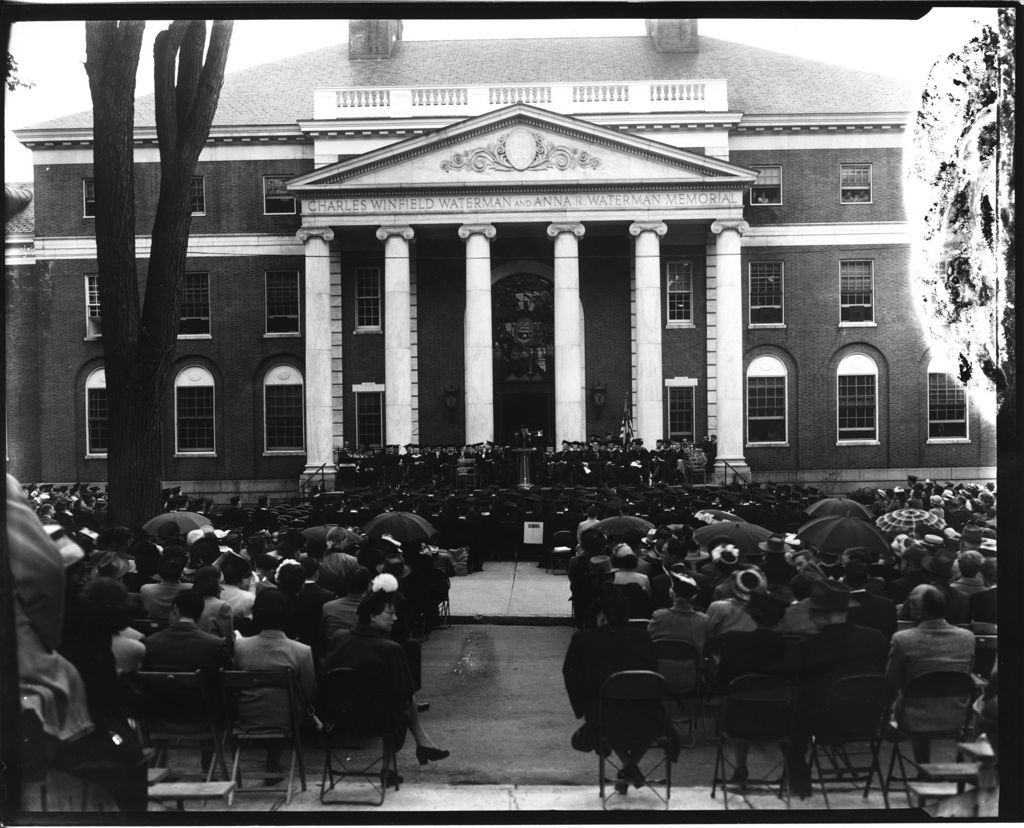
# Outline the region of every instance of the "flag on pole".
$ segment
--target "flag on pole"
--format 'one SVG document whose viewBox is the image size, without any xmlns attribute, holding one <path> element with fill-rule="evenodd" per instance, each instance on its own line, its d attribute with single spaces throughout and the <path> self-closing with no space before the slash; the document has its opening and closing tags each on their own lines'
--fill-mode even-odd
<svg viewBox="0 0 1024 828">
<path fill-rule="evenodd" d="M 624 399 L 624 408 L 620 432 L 620 437 L 623 447 L 628 447 L 634 436 L 634 432 L 631 408 L 629 401 L 629 395 L 627 394 Z"/>
</svg>

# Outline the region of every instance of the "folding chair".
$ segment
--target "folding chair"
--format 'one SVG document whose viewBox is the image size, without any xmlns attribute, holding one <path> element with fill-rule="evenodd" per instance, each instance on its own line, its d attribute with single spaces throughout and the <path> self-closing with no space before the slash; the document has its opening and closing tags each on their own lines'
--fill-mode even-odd
<svg viewBox="0 0 1024 828">
<path fill-rule="evenodd" d="M 575 533 L 567 530 L 560 530 L 553 534 L 550 549 L 548 553 L 548 565 L 545 571 L 552 574 L 558 571 L 568 574 L 568 567 L 576 540 Z"/>
<path fill-rule="evenodd" d="M 601 688 L 598 702 L 597 749 L 599 760 L 599 790 L 603 809 L 615 795 L 625 795 L 631 781 L 639 788 L 641 782 L 668 808 L 671 791 L 671 764 L 677 757 L 677 742 L 668 711 L 672 696 L 665 678 L 654 671 L 633 670 L 614 673 L 605 680 Z M 606 779 L 606 764 L 618 772 L 618 779 Z M 615 786 L 615 793 L 606 796 L 606 784 L 610 780 Z M 651 759 L 651 747 L 663 752 L 659 759 Z M 633 762 L 626 762 L 615 751 L 636 757 Z M 651 776 L 663 768 L 664 779 L 655 779 Z M 626 768 L 635 766 L 635 772 L 630 775 Z M 664 794 L 658 790 L 657 785 L 664 785 Z"/>
<path fill-rule="evenodd" d="M 884 734 L 884 727 L 895 692 L 894 684 L 886 676 L 879 674 L 851 675 L 838 679 L 826 689 L 824 695 L 815 705 L 810 724 L 812 739 L 810 766 L 813 774 L 811 782 L 820 784 L 826 807 L 830 808 L 826 783 L 836 783 L 846 786 L 864 781 L 863 798 L 867 797 L 873 779 L 877 773 L 879 785 L 882 789 L 885 806 L 888 807 L 888 794 L 883 782 L 879 759 L 879 753 Z M 859 756 L 871 756 L 868 766 L 855 764 Z M 850 746 L 866 743 L 867 751 L 853 751 Z M 829 765 L 823 769 L 821 761 L 823 755 L 827 760 Z"/>
<path fill-rule="evenodd" d="M 755 674 L 736 677 L 727 687 L 720 703 L 717 727 L 718 744 L 714 766 L 711 795 L 712 799 L 721 783 L 724 807 L 728 809 L 728 779 L 725 771 L 737 767 L 725 757 L 725 743 L 748 745 L 764 743 L 776 743 L 783 749 L 791 743 L 797 690 L 793 683 L 781 677 Z M 741 784 L 745 788 L 778 788 L 780 797 L 790 806 L 789 784 L 783 752 L 778 763 L 762 777 L 744 779 Z M 773 771 L 781 767 L 778 777 L 772 778 Z"/>
<path fill-rule="evenodd" d="M 287 669 L 266 671 L 245 671 L 221 670 L 220 679 L 227 718 L 225 733 L 225 744 L 234 750 L 230 780 L 236 783 L 238 792 L 243 792 L 240 760 L 243 747 L 266 747 L 281 743 L 290 744 L 292 753 L 285 795 L 286 805 L 291 803 L 296 768 L 298 768 L 301 790 L 306 791 L 306 781 L 301 740 L 301 719 L 300 694 L 294 670 Z M 257 719 L 246 705 L 258 700 L 258 694 L 274 692 L 280 701 L 272 705 L 268 699 L 266 707 L 272 707 L 276 711 L 285 710 L 287 723 L 281 726 L 268 726 Z M 246 787 L 244 792 L 281 791 L 276 786 Z"/>
<path fill-rule="evenodd" d="M 155 766 L 166 766 L 168 750 L 188 749 L 211 752 L 211 760 L 205 775 L 205 782 L 212 781 L 215 767 L 219 767 L 224 780 L 230 778 L 222 746 L 223 736 L 219 714 L 221 709 L 214 690 L 215 674 L 198 670 L 194 672 L 144 671 L 137 673 L 140 688 L 147 700 L 148 713 L 138 721 L 142 743 L 155 749 Z"/>
<path fill-rule="evenodd" d="M 693 747 L 695 743 L 695 723 L 699 714 L 703 723 L 702 684 L 701 670 L 703 658 L 701 648 L 691 642 L 667 639 L 652 641 L 653 652 L 658 664 L 658 672 L 666 679 L 673 701 L 688 713 L 688 742 L 684 742 L 682 746 Z"/>
<path fill-rule="evenodd" d="M 913 807 L 911 791 L 907 776 L 906 763 L 910 764 L 917 770 L 921 770 L 915 761 L 904 755 L 901 745 L 906 739 L 915 739 L 964 741 L 976 687 L 971 674 L 965 672 L 937 671 L 919 675 L 906 684 L 895 707 L 895 716 L 886 735 L 894 741 L 887 774 L 882 791 L 886 795 L 893 779 L 895 766 L 898 762 L 900 777 L 906 793 L 908 806 Z"/>
<path fill-rule="evenodd" d="M 158 620 L 146 618 L 136 618 L 129 622 L 128 626 L 141 633 L 146 636 L 159 632 L 168 627 L 170 622 L 166 620 Z"/>
<path fill-rule="evenodd" d="M 365 804 L 365 800 L 336 798 L 328 800 L 328 796 L 345 778 L 364 779 L 377 797 L 376 806 L 384 803 L 389 775 L 393 777 L 398 791 L 397 743 L 400 732 L 393 713 L 384 706 L 381 696 L 382 679 L 373 671 L 350 668 L 336 668 L 327 672 L 322 684 L 323 714 L 328 727 L 320 794 L 320 804 Z M 365 755 L 357 759 L 355 754 L 380 739 L 380 751 L 374 751 L 368 762 Z"/>
</svg>

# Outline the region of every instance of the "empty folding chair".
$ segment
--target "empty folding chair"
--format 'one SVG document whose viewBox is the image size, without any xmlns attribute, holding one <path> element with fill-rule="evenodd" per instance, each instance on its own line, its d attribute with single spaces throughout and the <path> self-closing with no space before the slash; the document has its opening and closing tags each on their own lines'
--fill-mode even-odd
<svg viewBox="0 0 1024 828">
<path fill-rule="evenodd" d="M 695 724 L 699 715 L 703 722 L 702 685 L 702 649 L 691 642 L 667 639 L 652 641 L 653 650 L 658 666 L 658 672 L 666 679 L 673 701 L 686 711 L 688 728 L 688 740 L 682 744 L 688 747 L 693 747 L 695 743 Z"/>
</svg>

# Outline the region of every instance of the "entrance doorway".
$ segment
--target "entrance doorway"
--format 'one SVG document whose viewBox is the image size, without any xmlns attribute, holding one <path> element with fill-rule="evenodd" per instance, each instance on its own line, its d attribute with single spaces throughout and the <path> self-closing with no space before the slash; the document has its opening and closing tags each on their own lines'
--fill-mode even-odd
<svg viewBox="0 0 1024 828">
<path fill-rule="evenodd" d="M 515 437 L 520 428 L 525 426 L 532 432 L 543 432 L 543 445 L 551 445 L 554 437 L 553 430 L 554 418 L 552 390 L 548 388 L 524 387 L 520 384 L 510 388 L 506 387 L 497 391 L 498 403 L 496 407 L 497 418 L 496 433 L 502 445 L 515 445 Z"/>
</svg>

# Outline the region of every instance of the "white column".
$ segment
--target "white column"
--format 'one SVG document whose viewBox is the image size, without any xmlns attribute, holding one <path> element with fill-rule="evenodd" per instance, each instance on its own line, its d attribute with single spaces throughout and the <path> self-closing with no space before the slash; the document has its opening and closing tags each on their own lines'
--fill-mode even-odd
<svg viewBox="0 0 1024 828">
<path fill-rule="evenodd" d="M 663 390 L 660 240 L 667 232 L 667 225 L 662 222 L 637 222 L 630 225 L 629 232 L 635 239 L 635 273 L 637 410 L 636 435 L 643 439 L 645 447 L 653 448 L 656 442 L 663 437 Z"/>
<path fill-rule="evenodd" d="M 464 384 L 465 406 L 465 443 L 470 445 L 494 440 L 493 372 L 490 243 L 496 236 L 496 227 L 487 224 L 460 225 L 458 234 L 466 243 L 466 300 L 464 322 Z"/>
<path fill-rule="evenodd" d="M 413 228 L 406 226 L 382 226 L 376 232 L 376 237 L 385 244 L 384 295 L 385 427 L 386 443 L 404 446 L 412 441 L 412 368 L 409 243 L 414 236 Z"/>
<path fill-rule="evenodd" d="M 304 383 L 305 395 L 306 467 L 303 473 L 303 480 L 314 474 L 324 463 L 325 482 L 330 489 L 334 487 L 333 423 L 330 300 L 330 277 L 329 244 L 335 236 L 332 228 L 308 227 L 297 231 L 296 236 L 304 244 L 305 256 L 305 370 Z"/>
<path fill-rule="evenodd" d="M 547 233 L 554 241 L 554 316 L 555 340 L 555 446 L 559 446 L 563 440 L 582 441 L 586 439 L 585 400 L 585 381 L 582 358 L 583 320 L 580 311 L 578 239 L 583 237 L 586 228 L 580 223 L 553 223 L 547 227 Z"/>
<path fill-rule="evenodd" d="M 744 455 L 744 441 L 743 402 L 744 398 L 742 278 L 741 261 L 741 235 L 749 229 L 749 224 L 742 220 L 716 221 L 711 224 L 711 232 L 716 235 L 717 324 L 718 381 L 717 386 L 718 444 L 716 470 L 718 474 L 724 473 L 726 482 L 731 482 L 732 472 L 725 466 L 725 462 L 741 473 L 750 474 Z"/>
</svg>

